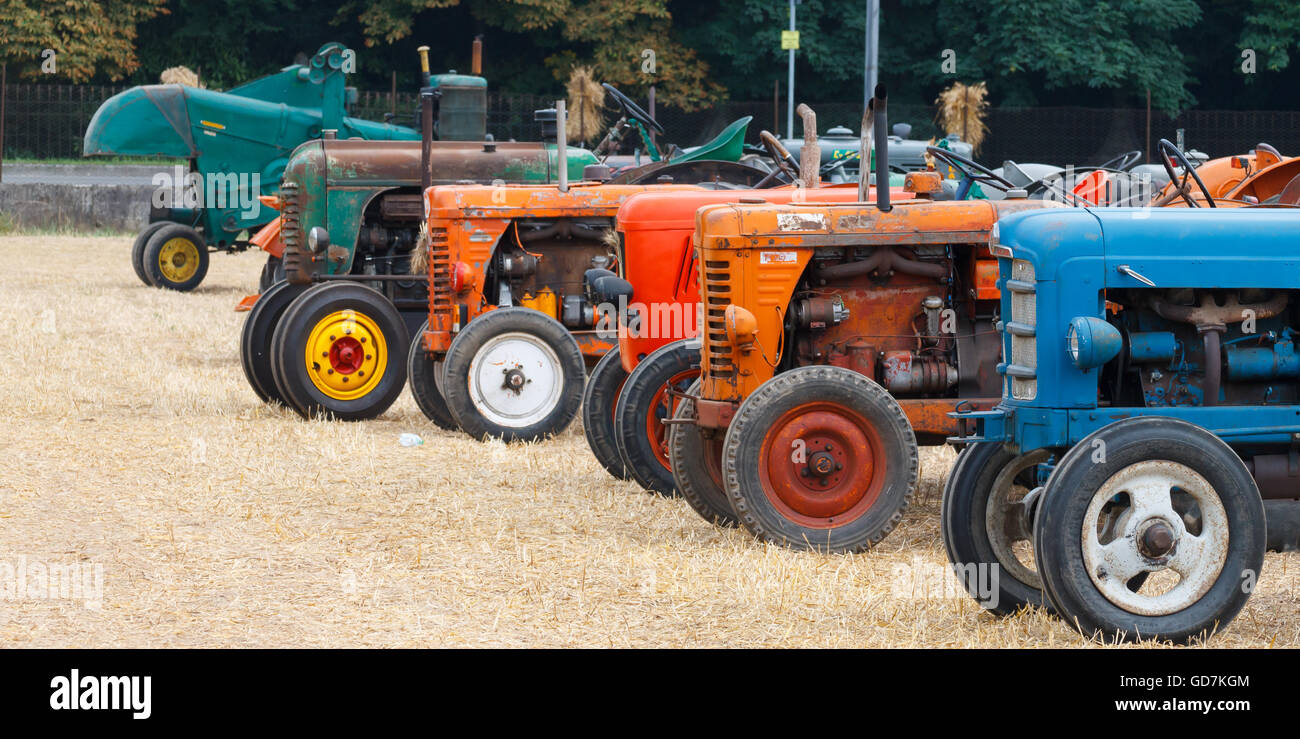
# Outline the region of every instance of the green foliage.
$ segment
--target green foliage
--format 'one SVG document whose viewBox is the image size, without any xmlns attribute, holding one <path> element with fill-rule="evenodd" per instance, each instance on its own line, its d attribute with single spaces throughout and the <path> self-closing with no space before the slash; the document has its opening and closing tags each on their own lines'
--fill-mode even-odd
<svg viewBox="0 0 1300 739">
<path fill-rule="evenodd" d="M 780 49 L 780 32 L 788 26 L 788 4 L 783 0 L 346 0 L 340 3 L 281 0 L 0 0 L 0 55 L 10 66 L 10 79 L 38 77 L 41 49 L 56 49 L 60 81 L 129 79 L 136 83 L 156 82 L 161 69 L 181 64 L 200 71 L 205 84 L 218 90 L 269 73 L 335 39 L 357 51 L 358 68 L 351 83 L 367 89 L 386 89 L 395 70 L 399 89 L 410 92 L 417 85 L 415 46 L 431 45 L 434 70 L 467 69 L 470 39 L 481 34 L 485 42 L 485 73 L 493 90 L 558 95 L 574 65 L 592 66 L 596 76 L 640 97 L 654 83 L 659 102 L 693 110 L 720 99 L 769 100 L 776 82 L 785 87 L 787 53 Z M 987 82 L 993 106 L 1036 105 L 1142 106 L 1149 88 L 1154 106 L 1171 113 L 1189 107 L 1297 107 L 1286 92 L 1300 84 L 1300 67 L 1290 60 L 1300 41 L 1300 2 L 1284 0 L 881 0 L 880 74 L 897 102 L 928 105 L 951 82 Z M 798 97 L 810 101 L 857 100 L 862 96 L 864 1 L 805 0 L 797 7 L 801 46 L 796 55 Z M 1255 50 L 1259 73 L 1243 76 L 1241 50 Z M 654 74 L 642 70 L 646 49 L 654 52 Z M 943 69 L 944 50 L 952 50 L 956 72 Z"/>
<path fill-rule="evenodd" d="M 164 0 L 114 0 L 108 3 L 97 0 L 5 0 L 0 3 L 0 59 L 17 64 L 20 76 L 30 78 L 53 78 L 63 82 L 83 82 L 98 76 L 117 81 L 132 71 L 139 65 L 136 55 L 136 34 L 139 23 L 164 12 Z M 54 51 L 54 74 L 48 76 L 42 69 L 46 49 Z"/>
<path fill-rule="evenodd" d="M 1300 5 L 1293 0 L 1253 0 L 1250 4 L 1249 13 L 1244 20 L 1244 26 L 1237 47 L 1243 50 L 1252 49 L 1257 55 L 1256 60 L 1260 67 L 1273 71 L 1280 71 L 1290 64 L 1289 52 L 1293 47 L 1300 46 Z"/>
</svg>

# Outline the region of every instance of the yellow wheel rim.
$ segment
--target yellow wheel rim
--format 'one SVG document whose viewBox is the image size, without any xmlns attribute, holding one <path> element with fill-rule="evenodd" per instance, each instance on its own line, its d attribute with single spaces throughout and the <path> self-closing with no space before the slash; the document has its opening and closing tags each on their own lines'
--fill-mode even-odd
<svg viewBox="0 0 1300 739">
<path fill-rule="evenodd" d="M 305 364 L 308 375 L 317 389 L 330 398 L 344 401 L 359 398 L 372 391 L 384 375 L 387 362 L 387 350 L 384 335 L 372 318 L 362 313 L 349 309 L 329 314 L 316 323 L 309 335 L 305 351 Z"/>
<path fill-rule="evenodd" d="M 195 275 L 199 267 L 200 257 L 197 245 L 186 237 L 175 237 L 165 242 L 160 249 L 158 258 L 159 268 L 163 276 L 169 281 L 175 283 L 182 283 L 187 281 Z"/>
</svg>

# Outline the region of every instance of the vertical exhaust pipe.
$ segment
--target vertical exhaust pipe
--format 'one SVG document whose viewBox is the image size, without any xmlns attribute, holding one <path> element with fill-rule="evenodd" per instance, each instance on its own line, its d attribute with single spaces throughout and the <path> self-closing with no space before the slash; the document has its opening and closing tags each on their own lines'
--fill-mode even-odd
<svg viewBox="0 0 1300 739">
<path fill-rule="evenodd" d="M 482 70 L 482 35 L 479 35 L 474 38 L 472 45 L 472 56 L 471 73 L 475 76 L 481 76 Z"/>
<path fill-rule="evenodd" d="M 800 173 L 804 188 L 809 189 L 817 187 L 820 183 L 819 171 L 820 167 L 820 149 L 818 143 L 816 114 L 808 105 L 800 103 L 797 110 L 803 124 L 804 142 L 800 157 Z"/>
<path fill-rule="evenodd" d="M 882 212 L 889 212 L 892 208 L 890 201 L 890 195 L 888 161 L 888 133 L 886 88 L 883 84 L 877 84 L 874 92 L 873 103 L 875 118 L 873 124 L 875 144 L 876 170 L 876 200 L 877 208 Z"/>
<path fill-rule="evenodd" d="M 567 113 L 565 100 L 557 100 L 556 105 L 556 121 L 557 129 L 556 133 L 558 174 L 558 188 L 561 193 L 567 192 L 569 188 L 567 164 Z"/>
<path fill-rule="evenodd" d="M 433 130 L 433 106 L 434 94 L 430 89 L 420 92 L 421 130 L 421 178 L 422 192 L 430 187 L 432 183 L 431 161 Z"/>
</svg>

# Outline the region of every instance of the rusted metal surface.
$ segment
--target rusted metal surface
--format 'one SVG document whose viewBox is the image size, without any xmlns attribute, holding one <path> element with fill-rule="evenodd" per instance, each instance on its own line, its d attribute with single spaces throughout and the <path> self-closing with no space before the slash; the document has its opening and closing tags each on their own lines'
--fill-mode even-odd
<svg viewBox="0 0 1300 739">
<path fill-rule="evenodd" d="M 996 263 L 988 248 L 989 231 L 1002 213 L 1059 205 L 1043 201 L 932 201 L 919 199 L 898 202 L 886 213 L 870 204 L 836 205 L 718 205 L 701 209 L 697 216 L 697 250 L 702 268 L 702 301 L 706 309 L 699 425 L 716 428 L 725 426 L 737 405 L 782 368 L 822 364 L 841 366 L 871 377 L 899 398 L 922 443 L 939 443 L 960 430 L 948 414 L 960 404 L 995 403 L 1002 383 L 993 371 L 1001 347 L 991 322 L 997 305 Z M 752 313 L 758 328 L 752 345 L 731 346 L 722 315 L 730 304 Z M 830 310 L 826 302 L 842 304 L 843 311 Z"/>
<path fill-rule="evenodd" d="M 513 288 L 534 296 L 544 287 L 563 297 L 581 294 L 583 272 L 593 267 L 593 257 L 608 258 L 611 270 L 623 274 L 623 261 L 616 246 L 604 240 L 622 203 L 630 196 L 653 189 L 699 189 L 688 185 L 639 186 L 576 182 L 565 192 L 549 185 L 466 185 L 433 187 L 424 194 L 429 226 L 429 325 L 424 337 L 426 350 L 443 354 L 464 324 L 498 303 L 500 284 L 487 284 L 494 256 L 500 248 L 536 259 L 534 270 L 514 284 Z M 616 345 L 616 337 L 603 338 L 582 333 L 586 326 L 578 326 L 575 334 L 586 357 L 600 357 Z M 453 272 L 460 274 L 453 286 Z"/>
</svg>

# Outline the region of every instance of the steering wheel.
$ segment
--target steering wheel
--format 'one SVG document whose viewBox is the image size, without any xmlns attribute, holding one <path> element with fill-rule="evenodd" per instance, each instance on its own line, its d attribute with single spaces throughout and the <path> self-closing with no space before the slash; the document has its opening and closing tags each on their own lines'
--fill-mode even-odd
<svg viewBox="0 0 1300 739">
<path fill-rule="evenodd" d="M 1138 150 L 1132 150 L 1106 161 L 1094 169 L 1108 170 L 1125 171 L 1137 163 L 1142 156 L 1142 152 Z"/>
<path fill-rule="evenodd" d="M 1173 143 L 1166 139 L 1160 139 L 1158 146 L 1162 163 L 1170 179 L 1171 186 L 1178 179 L 1172 157 L 1177 159 L 1184 171 L 1181 181 L 1177 183 L 1177 192 L 1185 201 L 1189 207 L 1203 207 L 1190 196 L 1188 189 L 1188 181 L 1189 177 L 1194 180 L 1204 196 L 1208 207 L 1217 207 L 1210 192 L 1182 151 Z"/>
<path fill-rule="evenodd" d="M 609 83 L 601 83 L 604 90 L 612 96 L 622 109 L 625 115 L 649 127 L 659 134 L 663 135 L 666 129 L 631 99 Z"/>
<path fill-rule="evenodd" d="M 801 173 L 799 163 L 774 135 L 764 129 L 759 135 L 760 139 L 768 153 L 775 162 L 780 171 L 792 182 L 799 180 Z"/>
<path fill-rule="evenodd" d="M 965 200 L 972 186 L 977 183 L 988 184 L 1004 192 L 1016 188 L 1014 184 L 993 172 L 991 169 L 949 150 L 935 146 L 928 146 L 925 152 L 960 172 L 963 176 L 962 180 L 957 189 L 955 200 Z"/>
</svg>

